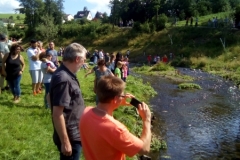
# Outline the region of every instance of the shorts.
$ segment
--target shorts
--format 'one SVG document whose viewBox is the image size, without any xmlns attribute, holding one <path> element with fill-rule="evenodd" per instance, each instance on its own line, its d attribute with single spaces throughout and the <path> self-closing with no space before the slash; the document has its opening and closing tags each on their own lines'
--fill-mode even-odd
<svg viewBox="0 0 240 160">
<path fill-rule="evenodd" d="M 40 70 L 31 70 L 29 71 L 32 79 L 32 82 L 33 84 L 38 83 L 42 83 L 43 75 L 42 71 Z"/>
</svg>

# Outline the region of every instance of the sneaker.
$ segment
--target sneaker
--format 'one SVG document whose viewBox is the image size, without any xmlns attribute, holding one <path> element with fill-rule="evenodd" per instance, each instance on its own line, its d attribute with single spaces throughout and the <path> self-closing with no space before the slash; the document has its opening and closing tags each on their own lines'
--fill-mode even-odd
<svg viewBox="0 0 240 160">
<path fill-rule="evenodd" d="M 8 86 L 4 87 L 4 89 L 8 91 L 10 88 L 11 87 Z"/>
<path fill-rule="evenodd" d="M 36 96 L 38 94 L 35 92 L 33 92 L 33 95 Z"/>
<path fill-rule="evenodd" d="M 39 90 L 35 93 L 40 94 L 42 93 L 41 90 Z"/>
<path fill-rule="evenodd" d="M 17 98 L 12 102 L 17 103 L 21 102 L 20 101 L 20 98 L 19 97 L 15 97 Z"/>
</svg>

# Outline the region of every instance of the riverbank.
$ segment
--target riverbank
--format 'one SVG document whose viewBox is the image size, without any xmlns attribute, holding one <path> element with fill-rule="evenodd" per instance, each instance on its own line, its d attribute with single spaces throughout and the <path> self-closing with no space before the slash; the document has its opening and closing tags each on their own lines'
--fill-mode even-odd
<svg viewBox="0 0 240 160">
<path fill-rule="evenodd" d="M 46 160 L 44 159 L 53 160 L 58 159 L 58 152 L 52 141 L 52 134 L 53 130 L 51 118 L 50 110 L 45 109 L 43 101 L 44 93 L 34 96 L 32 95 L 31 86 L 31 79 L 29 73 L 27 72 L 28 68 L 28 63 L 26 53 L 22 53 L 25 60 L 26 68 L 26 72 L 23 73 L 21 83 L 22 94 L 20 103 L 16 104 L 12 103 L 12 96 L 10 91 L 4 91 L 0 96 L 0 110 L 1 114 L 0 121 L 0 127 L 1 133 L 0 146 L 1 150 L 0 155 L 0 159 L 17 159 L 22 160 L 26 159 L 39 160 Z M 130 131 L 136 135 L 141 135 L 141 122 L 140 118 L 137 114 L 134 107 L 123 107 L 118 108 L 114 113 L 114 117 L 124 123 Z M 156 93 L 149 83 L 143 83 L 142 79 L 137 77 L 129 76 L 127 80 L 126 92 L 132 93 L 134 95 L 141 101 L 149 102 L 149 98 L 155 96 Z M 85 70 L 80 70 L 77 75 L 79 80 L 84 100 L 86 106 L 95 106 L 95 96 L 93 89 L 94 74 L 90 75 L 86 78 L 84 78 Z M 157 137 L 153 137 L 152 149 L 159 149 L 159 145 Z M 136 157 L 134 158 L 127 158 L 130 160 L 137 159 Z M 84 159 L 83 155 L 81 159 Z"/>
</svg>

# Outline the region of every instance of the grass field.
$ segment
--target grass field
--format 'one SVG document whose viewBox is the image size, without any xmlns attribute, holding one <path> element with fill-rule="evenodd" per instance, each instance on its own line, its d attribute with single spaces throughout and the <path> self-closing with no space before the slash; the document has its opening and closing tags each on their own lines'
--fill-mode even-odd
<svg viewBox="0 0 240 160">
<path fill-rule="evenodd" d="M 23 24 L 24 22 L 25 14 L 0 14 L 0 19 L 9 19 L 10 16 L 13 16 L 13 21 L 17 24 Z M 17 16 L 19 16 L 20 17 L 18 21 Z"/>
<path fill-rule="evenodd" d="M 26 65 L 27 65 L 22 77 L 21 84 L 22 94 L 20 103 L 16 104 L 12 103 L 12 99 L 13 97 L 10 92 L 4 91 L 0 96 L 0 131 L 1 135 L 0 142 L 0 160 L 54 160 L 58 159 L 58 152 L 52 141 L 52 134 L 53 130 L 50 113 L 50 110 L 45 109 L 43 102 L 44 93 L 34 96 L 32 95 L 31 86 L 31 79 L 28 70 L 28 63 L 26 57 L 26 53 L 21 53 L 24 57 Z M 141 80 L 130 76 L 128 79 L 126 90 L 134 95 L 143 101 L 147 101 L 148 98 L 156 94 L 149 84 L 143 84 Z M 137 134 L 139 133 L 139 120 L 137 117 L 133 107 L 120 107 L 114 114 L 115 117 L 119 119 L 133 132 Z M 85 71 L 81 70 L 77 75 L 80 83 L 86 107 L 90 105 L 94 106 L 95 102 L 95 96 L 93 92 L 93 84 L 94 74 L 90 75 L 86 78 L 84 78 Z M 84 160 L 84 157 L 80 158 Z"/>
<path fill-rule="evenodd" d="M 226 16 L 229 20 L 230 18 L 231 20 L 232 14 L 231 12 L 220 12 L 218 13 L 212 14 L 204 16 L 202 16 L 198 17 L 198 25 L 201 26 L 208 26 L 208 22 L 209 18 L 211 21 L 213 17 L 217 17 L 219 21 L 220 20 L 225 19 Z M 185 26 L 186 24 L 186 20 L 181 20 L 183 21 L 178 21 L 177 26 Z M 193 17 L 193 25 L 195 25 L 196 20 L 195 18 L 197 17 Z M 170 24 L 175 20 L 171 19 L 170 19 Z M 190 19 L 188 24 L 190 25 Z"/>
</svg>

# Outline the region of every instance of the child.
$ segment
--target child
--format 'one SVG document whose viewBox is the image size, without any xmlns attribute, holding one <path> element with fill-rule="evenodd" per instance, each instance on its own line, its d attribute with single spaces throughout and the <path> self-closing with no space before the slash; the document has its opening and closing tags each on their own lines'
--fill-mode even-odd
<svg viewBox="0 0 240 160">
<path fill-rule="evenodd" d="M 122 79 L 125 83 L 126 81 L 126 79 L 128 75 L 128 70 L 127 63 L 126 63 L 122 65 L 122 72 L 123 74 Z"/>
<path fill-rule="evenodd" d="M 52 76 L 53 72 L 57 69 L 53 62 L 51 61 L 52 55 L 48 53 L 43 52 L 42 54 L 41 52 L 40 58 L 42 62 L 41 66 L 41 70 L 42 70 L 44 76 L 43 77 L 43 81 L 45 88 L 45 94 L 44 99 L 45 107 L 48 108 L 49 108 L 49 104 L 47 102 L 47 94 L 49 93 L 49 89 Z"/>
<path fill-rule="evenodd" d="M 115 76 L 121 79 L 121 73 L 122 63 L 119 61 L 118 60 L 117 67 L 115 69 L 114 74 Z"/>
</svg>

